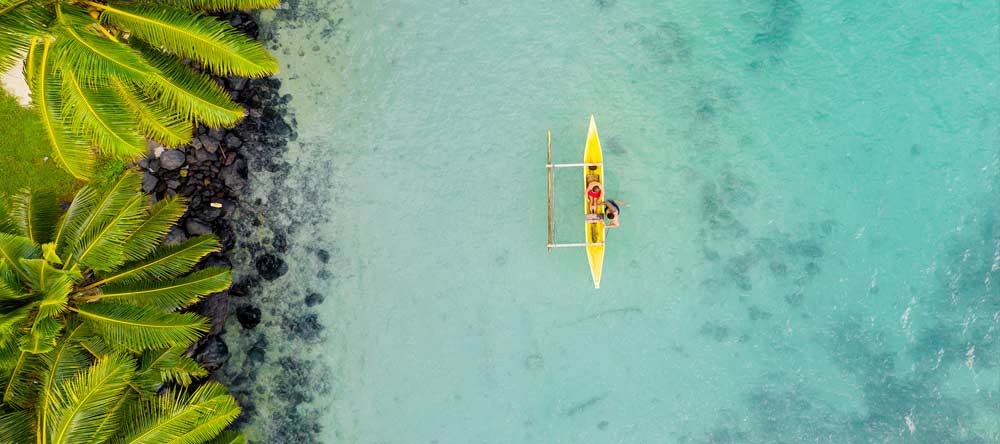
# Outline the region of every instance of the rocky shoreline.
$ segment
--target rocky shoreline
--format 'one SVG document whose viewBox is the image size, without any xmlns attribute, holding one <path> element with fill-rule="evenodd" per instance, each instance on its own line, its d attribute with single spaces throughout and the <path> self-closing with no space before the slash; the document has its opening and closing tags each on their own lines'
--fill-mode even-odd
<svg viewBox="0 0 1000 444">
<path fill-rule="evenodd" d="M 235 128 L 226 129 L 198 127 L 191 144 L 173 150 L 151 145 L 149 157 L 136 162 L 143 172 L 142 189 L 157 199 L 178 194 L 189 199 L 189 209 L 168 234 L 165 243 L 178 243 L 194 236 L 215 233 L 221 241 L 222 251 L 206 258 L 198 267 L 221 266 L 234 267 L 235 283 L 229 290 L 210 295 L 192 309 L 212 319 L 211 328 L 207 335 L 190 349 L 192 356 L 230 389 L 244 411 L 234 425 L 238 429 L 256 415 L 255 396 L 262 396 L 254 378 L 259 367 L 267 362 L 268 342 L 265 334 L 251 331 L 261 323 L 263 313 L 253 297 L 262 282 L 278 279 L 289 270 L 283 255 L 289 247 L 283 228 L 263 215 L 264 209 L 260 199 L 251 198 L 250 171 L 273 173 L 279 178 L 287 174 L 290 166 L 283 160 L 288 141 L 296 139 L 294 118 L 289 116 L 286 106 L 292 97 L 280 94 L 280 81 L 272 77 L 257 79 L 214 77 L 246 111 L 246 116 Z M 280 358 L 278 379 L 285 380 L 284 386 L 271 388 L 279 395 L 284 414 L 265 418 L 267 442 L 315 443 L 320 427 L 315 415 L 302 405 L 311 402 L 314 390 L 304 383 L 312 372 L 310 361 Z M 306 313 L 284 321 L 283 329 L 306 339 L 316 339 L 322 329 L 315 314 Z M 217 15 L 253 38 L 258 38 L 259 28 L 254 16 L 243 11 Z M 223 336 L 227 329 L 237 329 L 246 356 L 238 362 L 230 362 L 230 349 Z M 312 307 L 324 299 L 319 293 L 311 293 L 305 297 L 305 307 Z M 267 246 L 263 246 L 255 236 L 257 231 L 268 232 Z M 321 260 L 327 253 L 322 250 L 317 253 Z"/>
</svg>

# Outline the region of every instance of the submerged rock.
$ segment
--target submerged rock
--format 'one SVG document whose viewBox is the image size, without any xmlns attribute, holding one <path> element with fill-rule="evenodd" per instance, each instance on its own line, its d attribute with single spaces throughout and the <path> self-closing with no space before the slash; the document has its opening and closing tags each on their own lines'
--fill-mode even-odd
<svg viewBox="0 0 1000 444">
<path fill-rule="evenodd" d="M 261 319 L 261 312 L 259 308 L 252 306 L 241 306 L 237 311 L 237 318 L 242 327 L 246 329 L 252 329 L 260 323 Z"/>
<path fill-rule="evenodd" d="M 277 279 L 287 273 L 288 269 L 287 265 L 283 259 L 273 254 L 266 254 L 257 258 L 255 262 L 256 270 L 261 277 L 269 281 Z"/>
</svg>

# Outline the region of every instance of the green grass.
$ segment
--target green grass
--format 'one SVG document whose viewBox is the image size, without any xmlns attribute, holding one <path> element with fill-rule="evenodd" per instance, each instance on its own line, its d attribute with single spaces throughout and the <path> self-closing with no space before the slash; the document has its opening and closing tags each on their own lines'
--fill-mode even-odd
<svg viewBox="0 0 1000 444">
<path fill-rule="evenodd" d="M 31 111 L 20 106 L 13 97 L 0 89 L 0 129 L 0 195 L 10 196 L 25 187 L 54 194 L 62 200 L 68 200 L 81 184 L 70 175 L 61 169 L 50 159 L 46 160 L 51 154 L 51 150 L 38 117 Z"/>
</svg>

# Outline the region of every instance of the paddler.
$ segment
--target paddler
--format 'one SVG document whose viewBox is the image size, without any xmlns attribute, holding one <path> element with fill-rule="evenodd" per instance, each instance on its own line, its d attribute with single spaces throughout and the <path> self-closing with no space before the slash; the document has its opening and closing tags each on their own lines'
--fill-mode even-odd
<svg viewBox="0 0 1000 444">
<path fill-rule="evenodd" d="M 602 191 L 601 184 L 595 181 L 596 182 L 590 182 L 587 186 L 587 190 L 586 194 L 588 203 L 590 207 L 590 212 L 596 212 L 596 207 L 600 204 L 602 195 Z"/>
<path fill-rule="evenodd" d="M 603 202 L 605 209 L 605 227 L 610 228 L 619 227 L 620 221 L 619 223 L 620 208 L 619 203 L 613 200 L 608 200 Z"/>
</svg>

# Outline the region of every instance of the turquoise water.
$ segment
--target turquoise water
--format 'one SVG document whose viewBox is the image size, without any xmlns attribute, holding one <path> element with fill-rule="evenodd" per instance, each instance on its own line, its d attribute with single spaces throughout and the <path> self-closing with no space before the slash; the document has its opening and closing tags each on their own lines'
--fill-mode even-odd
<svg viewBox="0 0 1000 444">
<path fill-rule="evenodd" d="M 295 421 L 319 443 L 997 443 L 1000 435 L 1000 8 L 995 1 L 913 2 L 682 1 L 352 1 L 302 0 L 265 17 L 299 133 L 286 156 L 289 174 L 252 171 L 255 193 L 290 230 L 289 274 L 266 285 L 258 301 L 266 320 L 255 332 L 268 340 L 267 364 L 254 379 L 257 407 L 246 429 L 261 443 L 287 437 L 289 400 L 281 384 L 304 386 Z M 546 251 L 545 131 L 552 129 L 556 162 L 579 162 L 589 115 L 595 114 L 604 146 L 608 194 L 625 202 L 621 228 L 610 232 L 601 290 L 593 290 L 583 251 Z M 581 242 L 579 171 L 557 173 L 557 240 Z M 295 312 L 314 313 L 324 328 L 320 335 L 295 335 Z M 260 336 L 230 338 L 236 362 Z M 310 292 L 324 296 L 317 307 L 302 305 Z"/>
</svg>

